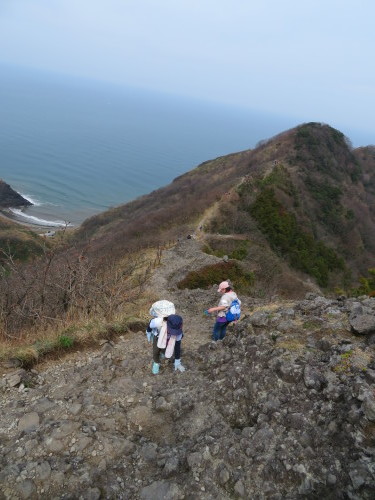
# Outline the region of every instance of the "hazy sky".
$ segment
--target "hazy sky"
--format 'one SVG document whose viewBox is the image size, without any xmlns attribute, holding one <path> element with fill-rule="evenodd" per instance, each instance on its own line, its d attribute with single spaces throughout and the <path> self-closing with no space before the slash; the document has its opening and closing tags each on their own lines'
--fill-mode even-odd
<svg viewBox="0 0 375 500">
<path fill-rule="evenodd" d="M 218 101 L 295 117 L 300 121 L 321 121 L 339 128 L 343 126 L 364 131 L 375 138 L 374 114 L 375 108 L 375 28 L 375 0 L 0 0 L 0 62 L 38 68 Z"/>
</svg>

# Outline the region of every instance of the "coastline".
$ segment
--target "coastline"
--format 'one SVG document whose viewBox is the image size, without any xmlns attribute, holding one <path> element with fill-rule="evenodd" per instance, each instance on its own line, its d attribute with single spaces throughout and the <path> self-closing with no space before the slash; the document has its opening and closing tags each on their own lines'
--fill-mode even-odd
<svg viewBox="0 0 375 500">
<path fill-rule="evenodd" d="M 54 234 L 59 231 L 67 229 L 65 227 L 57 227 L 53 224 L 49 225 L 45 224 L 38 224 L 30 222 L 18 220 L 20 219 L 10 211 L 9 208 L 0 208 L 0 216 L 5 219 L 9 221 L 25 227 L 42 236 L 47 235 L 47 233 L 52 233 Z M 71 226 L 66 226 L 69 227 Z"/>
</svg>

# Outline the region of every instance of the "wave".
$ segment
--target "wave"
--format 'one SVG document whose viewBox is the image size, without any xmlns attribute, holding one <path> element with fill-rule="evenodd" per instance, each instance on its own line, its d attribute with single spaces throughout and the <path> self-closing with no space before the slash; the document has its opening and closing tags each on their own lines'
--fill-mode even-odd
<svg viewBox="0 0 375 500">
<path fill-rule="evenodd" d="M 41 206 L 44 204 L 38 200 L 34 199 L 31 195 L 19 193 L 22 197 L 31 203 L 35 206 Z"/>
<path fill-rule="evenodd" d="M 8 209 L 18 218 L 22 219 L 26 219 L 29 223 L 40 226 L 55 227 L 64 227 L 68 226 L 70 227 L 74 226 L 70 223 L 67 223 L 63 221 L 50 221 L 43 219 L 30 215 L 25 214 L 22 210 L 13 208 Z"/>
</svg>

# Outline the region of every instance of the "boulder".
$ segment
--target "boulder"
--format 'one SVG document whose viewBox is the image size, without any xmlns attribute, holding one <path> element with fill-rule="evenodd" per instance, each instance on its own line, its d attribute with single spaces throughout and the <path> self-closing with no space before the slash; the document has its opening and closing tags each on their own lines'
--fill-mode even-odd
<svg viewBox="0 0 375 500">
<path fill-rule="evenodd" d="M 366 313 L 364 314 L 356 314 L 349 317 L 349 321 L 352 329 L 356 334 L 367 335 L 375 333 L 375 313 Z"/>
</svg>

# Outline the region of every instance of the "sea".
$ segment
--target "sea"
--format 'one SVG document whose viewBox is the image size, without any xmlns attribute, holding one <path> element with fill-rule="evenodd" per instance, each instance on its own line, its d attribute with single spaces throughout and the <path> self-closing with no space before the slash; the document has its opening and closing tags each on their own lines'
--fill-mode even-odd
<svg viewBox="0 0 375 500">
<path fill-rule="evenodd" d="M 129 201 L 169 183 L 176 177 L 205 161 L 227 154 L 253 148 L 258 142 L 299 124 L 290 118 L 225 105 L 112 84 L 0 65 L 0 177 L 34 205 L 25 209 L 13 209 L 7 214 L 21 222 L 49 228 L 79 225 L 88 217 Z"/>
</svg>

